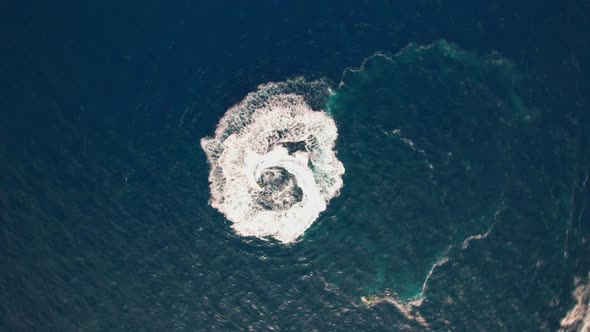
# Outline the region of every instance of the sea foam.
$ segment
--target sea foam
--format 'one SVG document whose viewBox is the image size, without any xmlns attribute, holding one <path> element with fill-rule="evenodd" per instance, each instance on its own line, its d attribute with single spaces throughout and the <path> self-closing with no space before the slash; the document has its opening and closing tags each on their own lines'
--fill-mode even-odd
<svg viewBox="0 0 590 332">
<path fill-rule="evenodd" d="M 240 103 L 230 108 L 220 121 L 213 137 L 206 137 L 201 140 L 201 145 L 206 154 L 211 167 L 209 177 L 211 196 L 210 204 L 232 222 L 232 227 L 240 236 L 254 236 L 262 239 L 272 237 L 284 243 L 294 242 L 311 226 L 333 197 L 337 196 L 342 185 L 343 165 L 337 158 L 334 149 L 338 134 L 335 122 L 327 112 L 313 110 L 310 105 L 323 93 L 316 90 L 329 88 L 318 82 L 307 83 L 301 80 L 279 83 L 271 83 L 259 86 L 257 91 L 250 94 Z"/>
</svg>

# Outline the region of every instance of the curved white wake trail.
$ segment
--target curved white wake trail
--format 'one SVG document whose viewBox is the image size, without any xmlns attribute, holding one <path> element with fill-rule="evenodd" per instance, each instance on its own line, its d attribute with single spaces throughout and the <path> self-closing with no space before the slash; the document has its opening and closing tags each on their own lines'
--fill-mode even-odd
<svg viewBox="0 0 590 332">
<path fill-rule="evenodd" d="M 337 195 L 342 185 L 343 164 L 336 158 L 334 150 L 337 133 L 335 122 L 327 113 L 312 110 L 305 100 L 305 96 L 290 92 L 293 82 L 266 84 L 237 105 L 229 109 L 220 121 L 214 137 L 202 138 L 201 145 L 207 155 L 211 168 L 209 178 L 212 198 L 210 204 L 221 212 L 233 223 L 232 227 L 239 235 L 263 238 L 270 236 L 284 243 L 291 243 L 300 237 L 326 207 L 329 200 Z"/>
</svg>

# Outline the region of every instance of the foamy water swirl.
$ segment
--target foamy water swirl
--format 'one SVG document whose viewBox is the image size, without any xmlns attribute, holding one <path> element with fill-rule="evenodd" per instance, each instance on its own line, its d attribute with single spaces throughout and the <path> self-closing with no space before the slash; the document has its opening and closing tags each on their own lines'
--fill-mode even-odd
<svg viewBox="0 0 590 332">
<path fill-rule="evenodd" d="M 337 133 L 336 123 L 327 113 L 313 110 L 308 104 L 300 86 L 302 82 L 273 83 L 262 86 L 255 92 L 247 96 L 245 100 L 229 109 L 219 123 L 214 136 L 201 139 L 201 145 L 207 155 L 211 168 L 209 176 L 211 195 L 210 204 L 233 222 L 232 228 L 241 236 L 272 237 L 284 243 L 296 241 L 325 209 L 330 199 L 337 195 L 342 185 L 343 164 L 336 158 L 334 149 Z"/>
</svg>

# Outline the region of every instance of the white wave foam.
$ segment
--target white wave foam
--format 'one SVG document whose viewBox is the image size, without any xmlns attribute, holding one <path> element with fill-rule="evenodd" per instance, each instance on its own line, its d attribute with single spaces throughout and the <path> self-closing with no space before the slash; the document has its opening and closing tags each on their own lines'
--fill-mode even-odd
<svg viewBox="0 0 590 332">
<path fill-rule="evenodd" d="M 582 278 L 579 277 L 575 278 L 576 290 L 572 293 L 577 302 L 575 305 L 560 322 L 561 327 L 560 331 L 577 331 L 586 332 L 590 331 L 590 273 L 587 279 L 586 277 L 586 282 L 582 282 Z"/>
<path fill-rule="evenodd" d="M 341 178 L 345 168 L 336 157 L 334 149 L 337 133 L 335 122 L 327 113 L 312 110 L 308 102 L 310 92 L 317 95 L 316 89 L 325 88 L 319 83 L 308 83 L 298 80 L 260 86 L 256 92 L 250 94 L 240 103 L 229 109 L 219 123 L 214 136 L 201 139 L 201 145 L 207 156 L 211 167 L 209 178 L 211 191 L 211 205 L 225 215 L 233 223 L 232 227 L 239 235 L 263 238 L 270 236 L 284 243 L 291 243 L 301 236 L 325 209 L 329 200 L 337 195 L 343 183 Z"/>
</svg>

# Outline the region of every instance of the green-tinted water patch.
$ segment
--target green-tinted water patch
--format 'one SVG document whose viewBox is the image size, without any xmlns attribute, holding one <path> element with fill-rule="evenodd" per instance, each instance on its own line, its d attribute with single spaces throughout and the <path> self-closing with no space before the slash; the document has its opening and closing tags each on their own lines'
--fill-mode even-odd
<svg viewBox="0 0 590 332">
<path fill-rule="evenodd" d="M 367 59 L 359 69 L 345 71 L 340 86 L 329 102 L 327 109 L 336 118 L 340 133 L 337 149 L 346 168 L 345 183 L 335 217 L 339 221 L 330 234 L 343 243 L 325 256 L 329 278 L 341 286 L 359 294 L 374 293 L 389 290 L 406 300 L 420 296 L 424 282 L 432 268 L 448 251 L 449 247 L 458 247 L 468 236 L 485 233 L 494 222 L 494 215 L 503 207 L 503 194 L 509 184 L 507 174 L 518 151 L 512 148 L 522 134 L 515 128 L 527 111 L 517 94 L 519 76 L 511 63 L 495 53 L 484 57 L 468 53 L 449 43 L 443 41 L 426 46 L 410 45 L 395 55 L 377 54 Z M 349 260 L 334 259 L 344 251 L 350 256 Z"/>
</svg>

